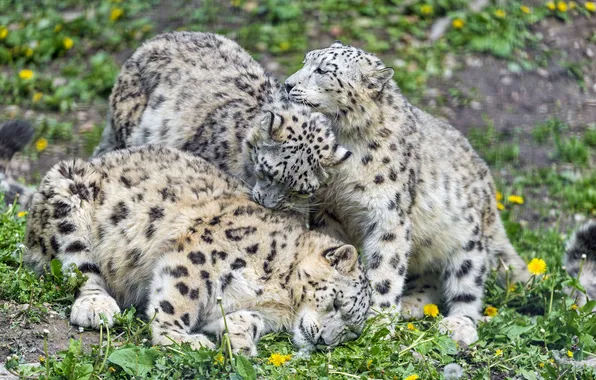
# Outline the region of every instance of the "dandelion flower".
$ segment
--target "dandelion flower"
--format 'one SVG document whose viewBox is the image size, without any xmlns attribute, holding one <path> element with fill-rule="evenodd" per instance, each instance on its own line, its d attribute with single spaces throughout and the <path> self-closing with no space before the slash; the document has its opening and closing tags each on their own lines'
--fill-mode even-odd
<svg viewBox="0 0 596 380">
<path fill-rule="evenodd" d="M 28 80 L 33 78 L 34 77 L 34 73 L 32 70 L 26 69 L 24 69 L 19 72 L 19 77 L 24 80 Z"/>
<path fill-rule="evenodd" d="M 504 10 L 500 9 L 499 9 L 497 10 L 496 10 L 494 14 L 495 14 L 496 17 L 500 18 L 504 18 L 506 16 L 506 12 Z"/>
<path fill-rule="evenodd" d="M 39 355 L 38 359 L 40 363 L 42 363 L 43 364 L 46 360 L 45 356 L 41 355 Z"/>
<path fill-rule="evenodd" d="M 407 325 L 407 329 L 411 331 L 415 331 L 417 330 L 415 326 L 411 323 L 408 323 Z"/>
<path fill-rule="evenodd" d="M 503 194 L 499 191 L 497 191 L 496 194 L 496 199 L 497 201 L 501 201 L 503 198 Z"/>
<path fill-rule="evenodd" d="M 530 261 L 530 262 L 527 267 L 529 272 L 534 275 L 540 275 L 545 273 L 547 268 L 546 262 L 543 259 L 535 258 Z"/>
<path fill-rule="evenodd" d="M 8 34 L 8 29 L 6 27 L 2 26 L 1 28 L 0 26 L 0 40 L 2 40 L 6 38 Z"/>
<path fill-rule="evenodd" d="M 276 366 L 280 366 L 291 359 L 291 355 L 282 355 L 278 353 L 273 353 L 270 357 L 269 359 L 269 363 L 274 365 Z"/>
<path fill-rule="evenodd" d="M 110 20 L 113 22 L 121 18 L 124 13 L 124 10 L 121 8 L 113 8 L 111 11 L 110 16 Z"/>
<path fill-rule="evenodd" d="M 530 7 L 526 6 L 521 6 L 520 8 L 521 12 L 525 14 L 529 14 L 533 12 L 532 11 Z"/>
<path fill-rule="evenodd" d="M 424 315 L 429 316 L 434 318 L 438 316 L 439 314 L 439 310 L 436 304 L 428 304 L 423 307 L 423 309 Z"/>
<path fill-rule="evenodd" d="M 452 21 L 452 27 L 456 29 L 462 29 L 464 26 L 464 21 L 462 19 L 458 18 Z"/>
<path fill-rule="evenodd" d="M 511 194 L 508 198 L 508 201 L 512 203 L 519 204 L 524 204 L 524 200 L 522 196 L 512 195 Z"/>
<path fill-rule="evenodd" d="M 108 370 L 110 373 L 115 373 L 116 371 L 116 369 L 114 367 L 110 366 L 109 365 Z"/>
<path fill-rule="evenodd" d="M 33 55 L 34 51 L 33 49 L 29 47 L 25 51 L 25 56 L 27 57 L 31 57 Z"/>
<path fill-rule="evenodd" d="M 25 211 L 21 211 L 17 213 L 17 217 L 20 218 L 21 218 L 27 215 L 27 212 Z"/>
<path fill-rule="evenodd" d="M 484 314 L 487 316 L 492 317 L 496 316 L 498 312 L 498 309 L 492 306 L 487 306 L 485 310 L 484 309 Z"/>
<path fill-rule="evenodd" d="M 577 5 L 575 1 L 570 1 L 568 5 L 569 5 L 569 9 L 573 9 L 572 10 L 576 8 Z"/>
<path fill-rule="evenodd" d="M 35 143 L 35 146 L 36 150 L 40 152 L 45 150 L 47 148 L 48 144 L 48 143 L 47 139 L 43 138 L 39 138 Z"/>
<path fill-rule="evenodd" d="M 217 353 L 219 354 L 214 357 L 215 362 L 213 363 L 217 363 L 222 364 L 224 363 L 224 355 L 223 357 L 222 353 Z"/>
<path fill-rule="evenodd" d="M 42 98 L 43 97 L 43 93 L 41 92 L 37 92 L 33 94 L 32 101 L 35 103 L 39 102 Z"/>
<path fill-rule="evenodd" d="M 495 352 L 495 356 L 501 356 L 503 355 L 503 351 L 501 349 L 497 349 Z"/>
<path fill-rule="evenodd" d="M 545 367 L 545 363 L 541 362 L 542 363 L 539 363 L 540 368 L 544 368 Z"/>
<path fill-rule="evenodd" d="M 557 10 L 563 13 L 567 11 L 568 7 L 566 3 L 564 1 L 561 1 L 557 2 Z"/>
<path fill-rule="evenodd" d="M 596 3 L 594 2 L 587 2 L 585 3 L 585 7 L 588 11 L 592 12 L 596 12 Z"/>
<path fill-rule="evenodd" d="M 369 359 L 367 362 L 367 369 L 371 369 L 370 368 L 373 362 L 373 359 Z"/>
<path fill-rule="evenodd" d="M 63 28 L 62 24 L 57 24 L 54 29 L 55 34 L 56 33 L 60 32 Z"/>
<path fill-rule="evenodd" d="M 510 285 L 508 290 L 510 291 L 508 292 L 514 292 L 516 289 L 517 288 L 516 285 L 512 284 L 513 285 Z"/>
<path fill-rule="evenodd" d="M 571 310 L 577 310 L 578 308 L 577 304 L 572 304 L 570 307 Z"/>
<path fill-rule="evenodd" d="M 280 43 L 279 47 L 281 51 L 286 51 L 290 49 L 291 45 L 288 41 L 285 41 Z"/>
<path fill-rule="evenodd" d="M 569 358 L 573 358 L 573 352 L 569 350 L 567 351 L 567 355 Z"/>
<path fill-rule="evenodd" d="M 426 4 L 421 6 L 420 10 L 423 15 L 429 15 L 433 13 L 433 7 L 430 5 Z"/>
<path fill-rule="evenodd" d="M 405 380 L 418 380 L 419 378 L 420 377 L 416 374 L 413 374 L 409 376 L 404 379 Z"/>
<path fill-rule="evenodd" d="M 497 206 L 498 210 L 502 211 L 506 208 L 505 207 L 501 202 L 497 202 Z"/>
<path fill-rule="evenodd" d="M 74 42 L 71 38 L 67 37 L 66 36 L 63 40 L 63 45 L 66 50 L 68 50 L 72 48 L 74 44 Z"/>
</svg>

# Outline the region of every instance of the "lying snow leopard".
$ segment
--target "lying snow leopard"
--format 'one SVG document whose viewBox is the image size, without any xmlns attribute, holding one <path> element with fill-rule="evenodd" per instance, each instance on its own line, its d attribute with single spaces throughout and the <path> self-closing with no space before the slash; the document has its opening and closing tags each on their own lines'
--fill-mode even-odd
<svg viewBox="0 0 596 380">
<path fill-rule="evenodd" d="M 373 303 L 376 308 L 390 308 L 421 317 L 423 304 L 443 301 L 448 311 L 444 324 L 454 339 L 469 343 L 478 339 L 474 323 L 479 319 L 485 279 L 489 268 L 502 269 L 509 265 L 517 269 L 525 268 L 525 264 L 508 241 L 496 208 L 495 190 L 489 169 L 464 137 L 451 126 L 412 106 L 404 97 L 393 80 L 394 69 L 386 67 L 379 58 L 354 47 L 335 43 L 331 47 L 306 53 L 303 68 L 288 78 L 285 84 L 292 100 L 309 105 L 330 118 L 338 143 L 353 153 L 353 157 L 335 169 L 325 187 L 317 192 L 315 201 L 325 206 L 319 212 L 319 223 L 342 227 L 345 231 L 337 233 L 363 249 L 369 278 L 373 281 Z M 514 271 L 514 280 L 526 280 L 528 275 L 524 270 Z M 403 298 L 406 275 L 409 283 L 407 297 Z"/>
<path fill-rule="evenodd" d="M 221 296 L 234 351 L 255 356 L 258 338 L 269 331 L 292 330 L 297 346 L 308 349 L 321 345 L 334 346 L 359 336 L 368 311 L 371 289 L 358 261 L 356 249 L 327 236 L 305 229 L 296 218 L 285 212 L 269 210 L 250 201 L 241 183 L 200 158 L 169 148 L 147 146 L 108 153 L 90 162 L 79 160 L 61 162 L 48 172 L 33 199 L 28 220 L 25 261 L 40 272 L 53 258 L 60 259 L 65 269 L 75 266 L 88 277 L 72 307 L 71 322 L 83 327 L 98 327 L 101 313 L 105 314 L 112 325 L 112 315 L 131 305 L 145 310 L 148 318 L 154 317 L 151 323 L 153 343 L 165 345 L 174 342 L 189 342 L 194 348 L 214 346 L 211 336 L 222 337 L 223 321 L 216 300 Z"/>
<path fill-rule="evenodd" d="M 581 307 L 585 305 L 588 299 L 592 300 L 596 299 L 596 220 L 590 220 L 578 228 L 572 235 L 567 244 L 567 250 L 563 261 L 567 271 L 573 277 L 578 277 L 587 294 L 576 291 L 572 294 L 577 297 L 577 305 Z M 596 313 L 596 307 L 592 310 Z"/>
<path fill-rule="evenodd" d="M 222 36 L 207 33 L 189 32 L 174 32 L 160 35 L 143 44 L 124 65 L 111 95 L 109 121 L 95 156 L 110 150 L 145 144 L 160 144 L 188 151 L 215 164 L 221 169 L 240 178 L 251 188 L 254 200 L 267 207 L 284 205 L 291 208 L 293 200 L 311 195 L 326 179 L 326 170 L 349 157 L 349 152 L 337 145 L 328 120 L 322 115 L 305 106 L 290 102 L 284 89 L 244 50 L 236 43 Z M 262 190 L 273 184 L 284 190 L 276 194 Z"/>
</svg>

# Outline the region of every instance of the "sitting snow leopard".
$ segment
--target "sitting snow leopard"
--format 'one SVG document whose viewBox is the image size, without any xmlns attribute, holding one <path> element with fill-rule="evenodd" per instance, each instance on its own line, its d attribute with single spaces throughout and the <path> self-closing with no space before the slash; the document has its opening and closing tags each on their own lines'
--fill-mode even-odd
<svg viewBox="0 0 596 380">
<path fill-rule="evenodd" d="M 233 350 L 255 356 L 257 340 L 264 334 L 285 329 L 293 332 L 295 343 L 302 348 L 311 349 L 321 345 L 334 346 L 358 336 L 368 313 L 371 289 L 358 261 L 356 249 L 325 235 L 305 229 L 298 219 L 285 212 L 269 210 L 250 201 L 241 182 L 201 159 L 184 152 L 162 147 L 146 146 L 108 153 L 90 162 L 79 160 L 60 162 L 47 173 L 33 199 L 28 220 L 25 261 L 40 272 L 54 258 L 60 259 L 66 271 L 74 266 L 88 277 L 75 299 L 71 314 L 71 322 L 84 327 L 98 327 L 102 312 L 112 325 L 112 315 L 131 305 L 145 311 L 151 322 L 153 344 L 165 345 L 174 342 L 189 342 L 193 348 L 214 346 L 213 337 L 221 337 L 224 329 L 222 316 L 216 300 L 222 298 Z"/>
<path fill-rule="evenodd" d="M 288 78 L 285 84 L 291 98 L 297 102 L 309 105 L 329 118 L 338 143 L 354 154 L 346 163 L 335 168 L 326 186 L 316 193 L 315 202 L 324 205 L 318 212 L 319 225 L 344 229 L 336 233 L 362 249 L 368 273 L 374 287 L 373 302 L 375 308 L 389 308 L 421 318 L 423 304 L 443 302 L 447 310 L 444 326 L 455 339 L 470 343 L 477 339 L 475 323 L 480 317 L 485 278 L 490 268 L 504 269 L 510 265 L 516 269 L 513 280 L 527 280 L 525 265 L 508 240 L 496 207 L 494 184 L 488 168 L 463 135 L 451 126 L 412 106 L 404 97 L 393 80 L 394 70 L 387 67 L 374 55 L 338 42 L 325 49 L 313 51 L 306 54 L 303 68 Z M 406 275 L 408 279 L 408 289 L 404 290 Z"/>
<path fill-rule="evenodd" d="M 325 182 L 327 169 L 344 161 L 351 154 L 336 144 L 329 122 L 322 114 L 314 112 L 308 107 L 290 102 L 284 89 L 244 50 L 236 43 L 222 36 L 208 33 L 188 32 L 175 32 L 160 35 L 143 44 L 123 66 L 111 95 L 109 121 L 95 156 L 114 149 L 147 144 L 159 144 L 188 151 L 215 164 L 221 169 L 242 179 L 251 189 L 255 200 L 266 207 L 283 206 L 290 209 L 297 198 L 308 197 Z M 272 186 L 279 188 L 277 193 L 262 191 Z"/>
</svg>

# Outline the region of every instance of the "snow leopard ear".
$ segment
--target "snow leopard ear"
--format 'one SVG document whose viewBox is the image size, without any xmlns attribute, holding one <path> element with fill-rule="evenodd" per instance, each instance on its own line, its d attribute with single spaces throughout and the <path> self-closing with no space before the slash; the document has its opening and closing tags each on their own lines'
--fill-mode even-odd
<svg viewBox="0 0 596 380">
<path fill-rule="evenodd" d="M 394 70 L 389 67 L 384 67 L 386 68 L 376 69 L 366 75 L 366 81 L 368 85 L 368 89 L 376 91 L 381 91 L 384 86 L 387 82 L 393 78 L 394 74 Z"/>
<path fill-rule="evenodd" d="M 358 261 L 358 254 L 357 250 L 354 246 L 350 245 L 344 245 L 337 248 L 332 248 L 327 250 L 323 252 L 323 255 L 330 264 L 333 267 L 339 272 L 343 274 L 348 274 L 352 272 L 357 265 Z"/>
<path fill-rule="evenodd" d="M 261 126 L 262 128 L 272 140 L 278 142 L 282 142 L 281 134 L 282 128 L 284 121 L 282 116 L 277 115 L 270 111 L 266 111 L 261 121 Z"/>
<path fill-rule="evenodd" d="M 324 166 L 335 166 L 340 164 L 344 162 L 350 158 L 352 154 L 352 152 L 348 150 L 341 145 L 335 144 L 332 150 L 332 155 L 328 161 L 324 163 Z"/>
<path fill-rule="evenodd" d="M 341 41 L 337 40 L 333 42 L 330 46 L 330 48 L 337 48 L 345 46 Z"/>
</svg>

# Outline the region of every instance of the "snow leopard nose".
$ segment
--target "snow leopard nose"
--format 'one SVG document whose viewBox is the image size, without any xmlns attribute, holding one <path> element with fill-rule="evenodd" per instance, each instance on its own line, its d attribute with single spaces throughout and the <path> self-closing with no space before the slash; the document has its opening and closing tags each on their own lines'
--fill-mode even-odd
<svg viewBox="0 0 596 380">
<path fill-rule="evenodd" d="M 291 90 L 296 86 L 288 82 L 285 82 L 285 88 L 288 94 L 289 94 Z"/>
</svg>

